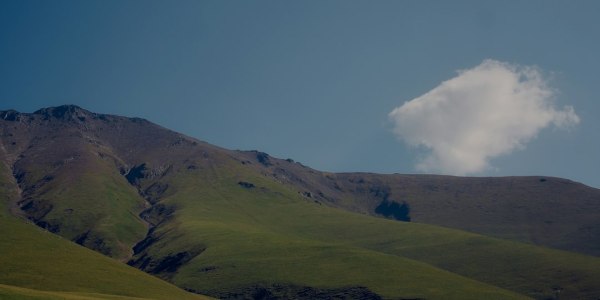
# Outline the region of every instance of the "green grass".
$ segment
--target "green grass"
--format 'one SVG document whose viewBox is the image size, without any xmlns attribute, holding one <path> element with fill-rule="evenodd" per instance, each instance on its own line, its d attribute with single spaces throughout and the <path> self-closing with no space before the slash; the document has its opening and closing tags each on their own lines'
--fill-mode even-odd
<svg viewBox="0 0 600 300">
<path fill-rule="evenodd" d="M 11 299 L 122 299 L 117 296 L 153 299 L 205 299 L 204 297 L 188 293 L 172 285 L 124 264 L 73 243 L 14 217 L 8 213 L 6 205 L 15 196 L 15 192 L 7 182 L 6 168 L 0 164 L 0 254 L 0 297 Z"/>
<path fill-rule="evenodd" d="M 385 297 L 420 297 L 430 299 L 507 299 L 524 297 L 516 293 L 537 298 L 554 297 L 556 288 L 562 288 L 562 297 L 586 299 L 599 296 L 600 290 L 600 259 L 593 257 L 533 246 L 425 224 L 396 222 L 343 211 L 317 204 L 267 177 L 263 177 L 232 164 L 226 164 L 216 168 L 200 170 L 193 174 L 183 172 L 169 181 L 178 191 L 162 203 L 178 207 L 177 213 L 171 221 L 159 227 L 156 232 L 167 234 L 150 251 L 151 256 L 162 257 L 201 244 L 208 249 L 182 268 L 173 279 L 175 285 L 216 294 L 238 287 L 257 285 L 285 284 L 326 288 L 364 286 Z M 254 183 L 257 188 L 245 189 L 236 183 L 241 180 Z"/>
<path fill-rule="evenodd" d="M 131 256 L 131 246 L 143 238 L 147 230 L 146 225 L 138 216 L 142 209 L 144 201 L 133 187 L 119 174 L 111 161 L 104 160 L 93 154 L 85 153 L 89 156 L 81 156 L 79 164 L 67 165 L 53 172 L 53 179 L 35 191 L 33 197 L 48 201 L 53 204 L 53 209 L 43 217 L 43 220 L 52 224 L 61 224 L 58 234 L 73 241 L 87 232 L 88 239 L 83 242 L 85 246 L 92 248 L 112 257 L 125 261 Z"/>
<path fill-rule="evenodd" d="M 119 300 L 137 300 L 144 299 L 146 298 L 118 296 L 95 293 L 85 293 L 63 292 L 52 292 L 35 290 L 0 284 L 0 299 L 25 300 L 106 300 L 110 299 Z"/>
<path fill-rule="evenodd" d="M 373 233 L 383 227 L 392 226 L 399 234 L 407 228 L 417 229 L 426 234 L 430 231 L 440 236 L 445 234 L 445 230 L 432 227 L 422 230 L 421 225 L 392 222 L 346 212 L 308 202 L 293 192 L 267 179 L 230 166 L 218 169 L 220 174 L 198 178 L 200 174 L 182 174 L 170 183 L 176 186 L 178 192 L 162 203 L 178 207 L 175 218 L 157 229 L 157 235 L 165 233 L 165 237 L 152 247 L 150 254 L 155 257 L 163 257 L 202 244 L 207 250 L 183 267 L 172 280 L 176 285 L 205 292 L 217 294 L 245 286 L 283 284 L 324 288 L 335 288 L 355 286 L 363 286 L 387 298 L 467 299 L 517 299 L 525 297 L 503 289 L 455 274 L 427 264 L 398 255 L 368 248 L 358 244 L 351 226 L 364 227 L 362 231 Z M 253 189 L 245 189 L 236 184 L 240 179 L 254 183 L 257 187 Z M 316 236 L 314 232 L 322 232 L 323 236 Z"/>
</svg>

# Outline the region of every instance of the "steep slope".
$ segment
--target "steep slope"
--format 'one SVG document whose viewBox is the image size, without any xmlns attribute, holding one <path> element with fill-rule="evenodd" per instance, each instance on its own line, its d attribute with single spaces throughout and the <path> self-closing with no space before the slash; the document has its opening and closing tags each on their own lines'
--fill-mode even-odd
<svg viewBox="0 0 600 300">
<path fill-rule="evenodd" d="M 107 255 L 126 260 L 131 254 L 131 244 L 143 238 L 147 228 L 143 221 L 136 216 L 144 209 L 145 202 L 119 172 L 120 161 L 113 159 L 109 149 L 100 144 L 90 132 L 92 123 L 85 121 L 86 117 L 93 117 L 93 114 L 71 107 L 41 110 L 32 115 L 14 120 L 9 126 L 3 126 L 3 146 L 8 156 L 8 165 L 12 167 L 13 173 L 21 189 L 21 197 L 13 205 L 21 208 L 17 211 L 48 230 Z"/>
<path fill-rule="evenodd" d="M 130 299 L 134 298 L 155 299 L 209 299 L 202 296 L 188 293 L 172 285 L 97 253 L 72 243 L 24 221 L 11 216 L 8 211 L 8 205 L 19 194 L 11 180 L 11 175 L 4 163 L 0 163 L 0 254 L 0 298 L 5 299 Z"/>
<path fill-rule="evenodd" d="M 272 296 L 306 298 L 345 296 L 353 298 L 502 299 L 521 298 L 521 294 L 541 299 L 554 297 L 588 299 L 600 296 L 600 258 L 538 247 L 451 229 L 422 224 L 428 222 L 516 240 L 569 247 L 582 252 L 593 252 L 597 238 L 598 191 L 576 184 L 561 186 L 562 180 L 550 178 L 523 192 L 521 187 L 530 184 L 532 178 L 475 179 L 441 176 L 427 176 L 321 173 L 289 160 L 279 160 L 260 152 L 244 152 L 222 149 L 165 129 L 144 120 L 97 114 L 72 106 L 62 106 L 25 114 L 12 111 L 0 112 L 1 143 L 7 153 L 6 164 L 11 166 L 17 182 L 12 185 L 22 189 L 21 197 L 12 201 L 13 212 L 24 216 L 62 236 L 122 260 L 131 257 L 130 264 L 185 288 L 222 297 Z M 563 210 L 573 221 L 556 223 L 557 236 L 537 234 L 549 239 L 532 240 L 530 235 L 520 233 L 529 226 L 544 226 L 541 218 L 512 217 L 523 212 L 510 201 L 521 203 L 529 209 L 541 209 L 552 217 Z M 582 226 L 590 226 L 589 239 L 564 237 Z M 587 211 L 565 209 L 564 198 L 572 195 L 571 204 Z M 378 213 L 392 218 L 419 222 L 400 222 L 372 217 Z M 548 199 L 560 205 L 547 206 Z"/>
</svg>

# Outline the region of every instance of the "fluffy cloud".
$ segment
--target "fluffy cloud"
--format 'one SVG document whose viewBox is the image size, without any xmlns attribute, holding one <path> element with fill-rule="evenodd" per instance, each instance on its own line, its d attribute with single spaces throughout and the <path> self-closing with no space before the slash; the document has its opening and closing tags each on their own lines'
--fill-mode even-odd
<svg viewBox="0 0 600 300">
<path fill-rule="evenodd" d="M 553 103 L 553 92 L 540 72 L 535 68 L 518 66 L 493 60 L 486 60 L 479 65 L 471 69 L 459 71 L 457 76 L 442 83 L 430 91 L 394 109 L 389 115 L 394 124 L 394 131 L 396 135 L 410 145 L 427 148 L 427 153 L 416 166 L 420 171 L 459 175 L 477 173 L 490 168 L 489 160 L 521 148 L 544 128 L 552 125 L 563 128 L 579 124 L 579 118 L 570 105 L 558 110 Z"/>
</svg>

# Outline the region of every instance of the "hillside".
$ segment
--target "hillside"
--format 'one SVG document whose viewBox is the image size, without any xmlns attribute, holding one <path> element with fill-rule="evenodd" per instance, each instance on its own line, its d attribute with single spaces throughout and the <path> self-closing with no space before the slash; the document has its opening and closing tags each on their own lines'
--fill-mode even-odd
<svg viewBox="0 0 600 300">
<path fill-rule="evenodd" d="M 17 191 L 11 183 L 12 176 L 4 164 L 0 162 L 0 254 L 0 299 L 150 299 L 209 299 L 202 296 L 188 293 L 172 285 L 97 253 L 84 248 L 10 215 L 6 204 L 18 196 Z"/>
<path fill-rule="evenodd" d="M 528 297 L 547 299 L 560 295 L 561 299 L 593 299 L 600 297 L 599 216 L 600 191 L 562 179 L 541 177 L 477 178 L 419 175 L 337 174 L 316 171 L 291 160 L 279 160 L 264 153 L 226 150 L 163 128 L 145 120 L 93 113 L 75 106 L 60 106 L 28 114 L 11 111 L 0 112 L 0 145 L 4 163 L 12 172 L 4 190 L 16 190 L 16 196 L 6 199 L 13 215 L 21 216 L 56 234 L 169 281 L 182 288 L 223 298 L 332 298 L 516 299 Z M 13 282 L 14 274 L 5 274 L 0 284 L 40 289 Z"/>
<path fill-rule="evenodd" d="M 283 160 L 269 158 L 270 164 L 256 164 L 256 170 L 278 181 L 292 186 L 311 199 L 335 207 L 370 215 L 400 220 L 408 218 L 414 222 L 433 224 L 538 245 L 596 256 L 600 256 L 600 190 L 565 179 L 543 176 L 519 177 L 461 177 L 430 175 L 406 175 L 396 174 L 386 175 L 366 173 L 331 173 L 321 172 Z M 250 161 L 257 153 L 245 152 L 245 157 Z"/>
</svg>

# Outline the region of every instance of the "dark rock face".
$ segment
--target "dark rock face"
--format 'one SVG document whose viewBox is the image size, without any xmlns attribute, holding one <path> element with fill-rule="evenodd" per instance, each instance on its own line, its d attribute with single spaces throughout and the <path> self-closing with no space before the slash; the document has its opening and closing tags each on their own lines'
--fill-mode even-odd
<svg viewBox="0 0 600 300">
<path fill-rule="evenodd" d="M 138 268 L 150 274 L 156 275 L 164 279 L 171 279 L 182 265 L 184 265 L 203 252 L 206 248 L 198 249 L 173 253 L 160 257 L 153 256 L 145 251 L 142 255 L 135 259 L 130 260 L 127 264 Z M 150 246 L 159 241 L 159 238 L 154 237 L 148 238 L 148 237 L 134 247 L 134 250 L 145 250 Z"/>
<path fill-rule="evenodd" d="M 75 237 L 72 241 L 78 244 L 97 251 L 103 254 L 108 256 L 112 255 L 112 249 L 106 246 L 105 241 L 100 237 L 90 230 L 89 230 Z"/>
<path fill-rule="evenodd" d="M 172 165 L 165 165 L 161 166 L 149 167 L 146 163 L 142 163 L 135 166 L 128 170 L 122 168 L 120 171 L 125 177 L 129 183 L 139 189 L 142 184 L 142 181 L 155 179 L 159 179 L 163 177 L 169 173 L 172 169 Z M 151 193 L 161 193 L 165 191 L 169 186 L 158 182 L 158 185 L 154 184 L 149 187 Z M 140 189 L 140 194 L 144 195 L 144 191 Z"/>
<path fill-rule="evenodd" d="M 175 210 L 174 207 L 170 206 L 160 203 L 154 204 L 149 208 L 141 213 L 140 217 L 147 222 L 152 226 L 156 226 L 160 224 L 171 217 L 171 216 Z"/>
<path fill-rule="evenodd" d="M 125 176 L 128 182 L 133 185 L 137 185 L 139 184 L 139 180 L 145 177 L 146 165 L 144 162 L 143 164 L 136 166 L 129 170 Z"/>
<path fill-rule="evenodd" d="M 154 233 L 155 228 L 151 228 L 145 238 L 141 241 L 136 244 L 132 249 L 134 252 L 134 254 L 138 254 L 145 250 L 151 245 L 157 241 L 158 241 L 158 237 L 155 236 Z"/>
<path fill-rule="evenodd" d="M 204 252 L 206 248 L 199 247 L 161 256 L 151 252 L 151 247 L 157 245 L 160 249 L 161 236 L 155 233 L 153 227 L 149 232 L 145 239 L 136 244 L 133 248 L 134 254 L 134 258 L 128 261 L 127 264 L 146 272 L 168 280 L 172 278 L 178 271 L 180 267 L 186 264 L 194 258 Z"/>
<path fill-rule="evenodd" d="M 3 119 L 9 121 L 19 121 L 21 118 L 21 114 L 18 112 L 14 110 L 9 110 L 7 111 L 1 111 L 0 114 L 0 119 Z"/>
<path fill-rule="evenodd" d="M 152 268 L 147 271 L 153 274 L 159 274 L 164 272 L 173 273 L 177 271 L 180 266 L 192 259 L 190 252 L 181 252 L 164 257 Z"/>
<path fill-rule="evenodd" d="M 35 224 L 40 227 L 45 229 L 53 233 L 60 233 L 60 227 L 58 224 L 54 224 L 46 221 L 36 221 Z"/>
<path fill-rule="evenodd" d="M 254 188 L 255 186 L 254 184 L 249 182 L 239 181 L 238 184 L 242 187 L 249 189 Z"/>
<path fill-rule="evenodd" d="M 25 200 L 21 206 L 21 210 L 25 212 L 30 220 L 37 222 L 41 221 L 53 208 L 53 205 L 47 201 L 42 200 L 38 199 L 29 199 Z"/>
<path fill-rule="evenodd" d="M 287 299 L 341 299 L 349 299 L 379 300 L 383 298 L 375 293 L 364 287 L 348 287 L 327 289 L 323 289 L 305 286 L 285 285 L 264 286 L 256 285 L 225 292 L 217 293 L 206 292 L 208 294 L 221 299 L 245 299 L 264 300 Z"/>
<path fill-rule="evenodd" d="M 143 194 L 148 201 L 152 204 L 154 204 L 158 202 L 161 197 L 166 191 L 169 187 L 169 185 L 165 183 L 156 182 L 154 183 L 144 190 Z"/>
<path fill-rule="evenodd" d="M 272 163 L 268 154 L 263 152 L 257 152 L 256 157 L 259 163 L 260 163 L 266 167 L 268 167 L 272 165 Z"/>
</svg>

